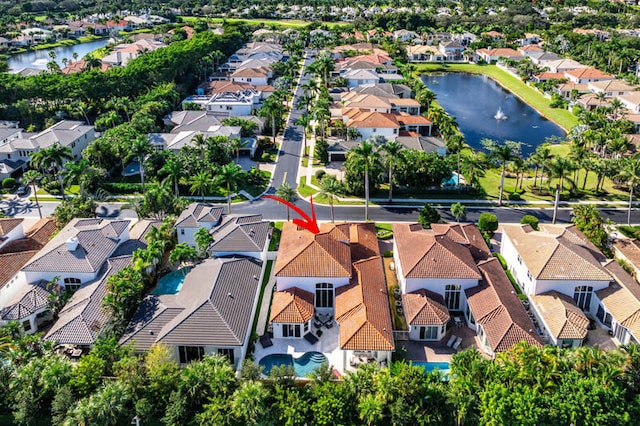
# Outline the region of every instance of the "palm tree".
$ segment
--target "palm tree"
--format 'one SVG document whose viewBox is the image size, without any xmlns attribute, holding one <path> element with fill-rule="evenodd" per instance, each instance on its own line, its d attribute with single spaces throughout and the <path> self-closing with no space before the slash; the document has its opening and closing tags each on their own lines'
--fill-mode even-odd
<svg viewBox="0 0 640 426">
<path fill-rule="evenodd" d="M 103 177 L 107 173 L 102 169 L 92 167 L 87 159 L 83 158 L 75 162 L 66 162 L 63 169 L 64 179 L 67 184 L 79 183 L 79 192 L 80 196 L 86 195 L 86 187 L 92 185 L 99 177 Z"/>
<path fill-rule="evenodd" d="M 275 195 L 280 198 L 286 201 L 291 203 L 295 203 L 297 196 L 296 191 L 288 183 L 284 182 L 281 186 L 276 189 Z M 291 220 L 290 219 L 290 209 L 287 205 L 286 209 L 287 213 L 287 221 Z"/>
<path fill-rule="evenodd" d="M 639 154 L 635 154 L 635 155 L 629 158 L 624 161 L 622 167 L 619 177 L 626 182 L 629 188 L 629 200 L 627 220 L 627 225 L 630 225 L 630 219 L 633 199 L 634 187 L 640 183 L 640 158 Z"/>
<path fill-rule="evenodd" d="M 141 181 L 143 195 L 145 192 L 144 169 L 144 159 L 146 155 L 150 153 L 153 149 L 148 138 L 144 135 L 140 135 L 139 137 L 135 139 L 130 148 L 130 155 L 137 158 L 139 165 L 139 173 Z"/>
<path fill-rule="evenodd" d="M 484 153 L 472 151 L 471 153 L 462 157 L 462 167 L 465 173 L 467 173 L 469 177 L 469 181 L 472 187 L 475 186 L 475 181 L 476 175 L 484 176 L 484 168 L 486 167 L 487 163 Z"/>
<path fill-rule="evenodd" d="M 198 257 L 198 254 L 195 248 L 185 243 L 179 243 L 171 252 L 169 258 L 170 263 L 174 264 L 183 265 L 182 264 L 195 261 Z"/>
<path fill-rule="evenodd" d="M 504 144 L 500 144 L 495 141 L 488 139 L 483 139 L 482 142 L 483 146 L 489 151 L 489 155 L 501 168 L 501 181 L 498 205 L 502 206 L 503 195 L 504 189 L 505 171 L 507 163 L 512 160 L 520 154 L 520 142 L 505 141 Z"/>
<path fill-rule="evenodd" d="M 569 179 L 572 185 L 575 186 L 575 182 L 571 179 L 566 176 L 573 171 L 576 166 L 569 158 L 559 157 L 551 162 L 548 167 L 549 175 L 549 179 L 555 178 L 559 179 L 560 191 L 564 190 L 564 180 Z"/>
<path fill-rule="evenodd" d="M 221 184 L 226 186 L 227 191 L 227 195 L 228 213 L 231 214 L 231 193 L 237 186 L 241 180 L 244 173 L 242 167 L 236 164 L 228 163 L 220 168 L 217 174 L 216 179 L 217 183 Z"/>
<path fill-rule="evenodd" d="M 211 177 L 208 172 L 201 170 L 196 175 L 192 176 L 191 181 L 191 185 L 190 190 L 192 194 L 199 192 L 201 195 L 203 202 L 205 199 L 205 192 L 213 186 L 213 181 Z"/>
<path fill-rule="evenodd" d="M 331 214 L 331 218 L 332 222 L 335 222 L 334 213 L 334 198 L 340 196 L 344 195 L 345 189 L 343 183 L 337 179 L 334 175 L 327 175 L 322 179 L 321 184 L 321 189 L 320 194 L 328 197 L 329 201 Z"/>
<path fill-rule="evenodd" d="M 271 122 L 272 138 L 273 144 L 275 147 L 276 142 L 277 124 L 281 119 L 284 110 L 281 97 L 274 94 L 266 99 L 262 106 L 258 111 L 258 116 L 265 118 Z"/>
<path fill-rule="evenodd" d="M 461 219 L 466 216 L 466 206 L 465 206 L 459 202 L 452 204 L 450 210 L 451 213 L 455 218 L 458 223 Z"/>
<path fill-rule="evenodd" d="M 369 193 L 369 172 L 379 160 L 379 153 L 374 143 L 368 141 L 364 141 L 357 146 L 351 149 L 348 154 L 348 158 L 354 158 L 364 172 L 365 178 L 365 221 L 368 221 Z"/>
<path fill-rule="evenodd" d="M 309 126 L 311 122 L 311 117 L 309 114 L 305 113 L 305 114 L 301 115 L 297 121 L 296 120 L 296 125 L 301 126 L 303 130 L 303 156 L 307 156 L 307 137 L 306 133 Z"/>
<path fill-rule="evenodd" d="M 461 152 L 466 146 L 466 144 L 463 135 L 457 131 L 450 135 L 446 139 L 446 146 L 448 151 L 457 153 L 457 171 L 458 177 L 457 181 L 456 186 L 459 192 L 460 182 L 461 162 L 460 160 Z"/>
<path fill-rule="evenodd" d="M 67 200 L 64 189 L 63 177 L 61 171 L 64 163 L 73 159 L 71 148 L 63 146 L 57 143 L 56 143 L 48 147 L 40 150 L 33 155 L 31 159 L 31 162 L 34 167 L 40 169 L 46 169 L 53 170 L 54 175 L 57 175 L 59 182 L 63 200 Z"/>
<path fill-rule="evenodd" d="M 393 174 L 394 166 L 397 164 L 401 157 L 401 152 L 404 148 L 399 142 L 395 141 L 390 141 L 380 147 L 384 151 L 386 163 L 388 167 L 389 196 L 388 200 L 390 203 L 393 202 Z"/>
<path fill-rule="evenodd" d="M 228 147 L 230 150 L 235 152 L 236 156 L 236 163 L 240 162 L 239 161 L 239 152 L 240 150 L 248 145 L 248 141 L 242 141 L 242 139 L 238 138 L 234 138 L 228 141 Z"/>
<path fill-rule="evenodd" d="M 193 138 L 191 141 L 200 152 L 201 160 L 204 161 L 207 143 L 207 141 L 205 137 L 202 133 L 197 133 Z"/>
<path fill-rule="evenodd" d="M 23 179 L 26 185 L 31 185 L 34 194 L 35 200 L 37 206 L 40 219 L 42 219 L 41 207 L 38 200 L 37 192 L 36 181 L 41 178 L 41 174 L 36 170 L 29 170 L 23 174 Z"/>
<path fill-rule="evenodd" d="M 177 198 L 179 195 L 179 181 L 182 176 L 184 172 L 182 162 L 178 156 L 174 155 L 168 158 L 165 163 L 162 167 L 159 172 L 162 174 L 167 174 L 166 178 L 173 182 L 175 195 Z"/>
</svg>

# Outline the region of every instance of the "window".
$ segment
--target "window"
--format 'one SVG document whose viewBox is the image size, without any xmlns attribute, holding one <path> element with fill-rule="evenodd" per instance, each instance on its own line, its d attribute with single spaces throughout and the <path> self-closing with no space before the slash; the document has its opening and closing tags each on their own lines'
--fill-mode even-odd
<svg viewBox="0 0 640 426">
<path fill-rule="evenodd" d="M 178 346 L 180 363 L 188 363 L 195 360 L 201 360 L 204 356 L 204 347 L 200 346 Z"/>
<path fill-rule="evenodd" d="M 532 275 L 530 271 L 527 271 L 527 277 L 531 282 L 532 278 Z"/>
<path fill-rule="evenodd" d="M 321 308 L 333 308 L 333 285 L 329 283 L 317 283 L 316 286 L 316 295 L 315 299 L 316 307 Z"/>
<path fill-rule="evenodd" d="M 460 295 L 461 285 L 447 285 L 445 289 L 445 304 L 449 310 L 459 310 L 460 300 Z"/>
<path fill-rule="evenodd" d="M 589 286 L 576 286 L 574 289 L 574 294 L 573 298 L 576 304 L 583 310 L 589 310 L 591 298 L 592 290 L 593 292 L 593 287 Z"/>
<path fill-rule="evenodd" d="M 440 327 L 434 326 L 422 326 L 424 327 L 420 327 L 419 335 L 419 339 L 422 340 L 436 340 L 438 336 L 438 328 Z"/>
<path fill-rule="evenodd" d="M 300 329 L 300 325 L 298 324 L 283 324 L 282 328 L 283 336 L 284 337 L 301 337 Z"/>
<path fill-rule="evenodd" d="M 235 365 L 235 359 L 234 350 L 232 349 L 225 348 L 223 349 L 218 349 L 218 354 L 221 355 L 225 356 L 229 361 L 231 365 Z"/>
<path fill-rule="evenodd" d="M 64 280 L 64 284 L 65 290 L 70 291 L 75 291 L 79 288 L 81 284 L 81 280 L 80 279 L 71 277 L 72 278 L 65 278 Z"/>
<path fill-rule="evenodd" d="M 626 343 L 626 338 L 628 333 L 626 328 L 616 323 L 614 335 L 617 340 L 621 343 Z"/>
<path fill-rule="evenodd" d="M 305 322 L 303 328 L 304 333 L 306 334 L 309 330 L 309 322 Z"/>
<path fill-rule="evenodd" d="M 517 260 L 519 264 L 522 264 L 522 259 L 520 255 L 518 253 Z"/>
<path fill-rule="evenodd" d="M 181 228 L 180 230 L 180 234 L 183 235 L 185 235 L 185 231 L 184 228 Z"/>
<path fill-rule="evenodd" d="M 27 320 L 23 321 L 22 325 L 25 332 L 28 331 L 30 331 L 32 327 L 31 328 L 31 324 L 30 320 Z"/>
<path fill-rule="evenodd" d="M 475 325 L 475 319 L 471 311 L 469 306 L 467 306 L 467 317 L 469 321 L 470 324 Z"/>
<path fill-rule="evenodd" d="M 612 315 L 606 312 L 601 304 L 599 304 L 597 310 L 596 316 L 601 323 L 606 326 L 610 328 L 611 328 L 612 322 Z"/>
</svg>

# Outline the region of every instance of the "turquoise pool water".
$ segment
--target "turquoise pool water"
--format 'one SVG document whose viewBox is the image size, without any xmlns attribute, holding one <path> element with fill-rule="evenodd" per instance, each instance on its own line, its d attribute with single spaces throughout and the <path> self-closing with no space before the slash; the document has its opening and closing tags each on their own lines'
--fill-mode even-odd
<svg viewBox="0 0 640 426">
<path fill-rule="evenodd" d="M 192 267 L 188 266 L 168 273 L 160 278 L 157 287 L 152 292 L 152 294 L 156 295 L 173 294 L 177 294 L 180 290 L 187 274 Z"/>
<path fill-rule="evenodd" d="M 259 365 L 264 367 L 263 373 L 268 376 L 274 366 L 283 365 L 287 366 L 292 365 L 294 368 L 297 377 L 306 377 L 324 362 L 327 360 L 326 356 L 318 352 L 307 352 L 298 358 L 295 358 L 288 354 L 274 354 L 265 356 L 259 361 Z"/>
<path fill-rule="evenodd" d="M 459 182 L 459 175 L 456 173 L 452 173 L 451 177 L 448 180 L 444 181 L 442 185 L 445 186 L 454 186 L 458 184 Z"/>
<path fill-rule="evenodd" d="M 426 373 L 431 372 L 437 369 L 441 373 L 448 374 L 450 370 L 450 364 L 447 362 L 411 362 L 415 366 L 423 367 L 425 372 Z"/>
<path fill-rule="evenodd" d="M 122 173 L 125 176 L 129 176 L 137 174 L 139 174 L 140 170 L 140 166 L 138 162 L 136 161 L 132 161 L 134 162 L 129 163 L 124 169 Z"/>
</svg>

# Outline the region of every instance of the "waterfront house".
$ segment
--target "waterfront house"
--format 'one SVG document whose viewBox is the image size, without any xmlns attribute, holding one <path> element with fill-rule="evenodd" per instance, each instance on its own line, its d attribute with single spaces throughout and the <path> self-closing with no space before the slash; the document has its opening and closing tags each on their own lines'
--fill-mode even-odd
<svg viewBox="0 0 640 426">
<path fill-rule="evenodd" d="M 482 48 L 484 49 L 479 49 L 475 52 L 478 56 L 481 59 L 485 62 L 490 64 L 498 61 L 502 58 L 514 60 L 518 61 L 524 58 L 524 55 L 520 52 L 510 48 Z"/>
<path fill-rule="evenodd" d="M 630 85 L 626 81 L 618 79 L 609 80 L 597 81 L 588 83 L 588 87 L 591 92 L 595 94 L 604 93 L 606 97 L 610 98 L 619 96 L 629 94 L 636 91 L 636 86 Z"/>
<path fill-rule="evenodd" d="M 603 72 L 597 69 L 590 67 L 580 68 L 569 70 L 564 72 L 565 77 L 570 81 L 579 84 L 586 84 L 594 82 L 605 81 L 609 81 L 614 79 L 614 77 Z"/>
</svg>

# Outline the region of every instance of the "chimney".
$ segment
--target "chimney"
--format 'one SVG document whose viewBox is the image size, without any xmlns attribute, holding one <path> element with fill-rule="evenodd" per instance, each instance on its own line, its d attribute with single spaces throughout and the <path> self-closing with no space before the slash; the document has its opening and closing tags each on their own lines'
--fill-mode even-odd
<svg viewBox="0 0 640 426">
<path fill-rule="evenodd" d="M 73 236 L 75 237 L 71 237 L 65 242 L 67 250 L 71 252 L 76 250 L 78 246 L 78 241 L 77 237 Z"/>
</svg>

